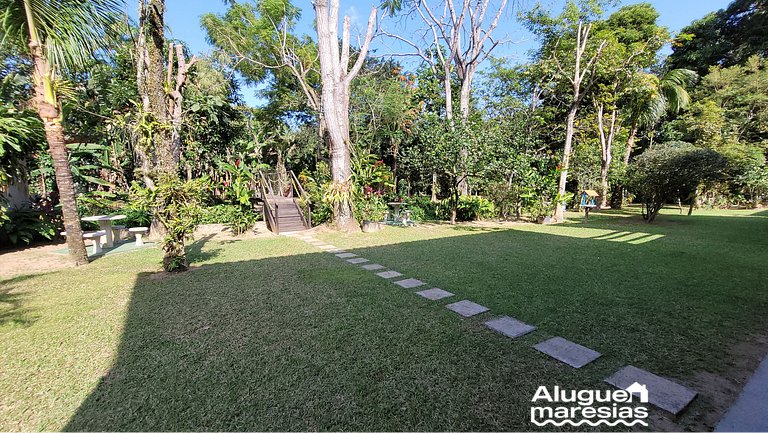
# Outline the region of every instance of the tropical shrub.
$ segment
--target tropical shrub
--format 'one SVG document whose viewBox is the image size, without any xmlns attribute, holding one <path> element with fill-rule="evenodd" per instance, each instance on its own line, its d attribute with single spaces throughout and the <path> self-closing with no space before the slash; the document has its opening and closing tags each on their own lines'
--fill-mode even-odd
<svg viewBox="0 0 768 433">
<path fill-rule="evenodd" d="M 388 208 L 381 194 L 368 187 L 360 198 L 355 201 L 356 218 L 361 222 L 368 221 L 377 222 L 381 221 L 385 218 Z"/>
<path fill-rule="evenodd" d="M 459 199 L 457 209 L 457 220 L 462 221 L 470 221 L 494 218 L 498 215 L 494 203 L 486 198 L 478 196 L 461 196 Z"/>
<path fill-rule="evenodd" d="M 253 206 L 254 196 L 253 184 L 255 177 L 254 171 L 247 165 L 238 160 L 235 164 L 231 164 L 221 161 L 220 166 L 231 175 L 231 180 L 225 184 L 225 188 L 224 199 L 238 205 L 249 208 Z"/>
<path fill-rule="evenodd" d="M 752 207 L 758 207 L 761 203 L 764 197 L 768 196 L 768 167 L 754 165 L 749 167 L 737 176 L 736 183 L 741 186 L 741 190 L 749 197 L 749 202 Z M 746 201 L 745 197 L 742 201 Z"/>
<path fill-rule="evenodd" d="M 53 239 L 56 234 L 57 225 L 48 218 L 47 214 L 37 209 L 8 209 L 6 210 L 0 210 L 0 238 L 4 238 L 13 245 L 17 245 L 21 243 L 30 244 L 32 241 L 45 239 L 49 240 Z"/>
<path fill-rule="evenodd" d="M 406 204 L 406 209 L 410 210 L 412 219 L 416 221 L 425 221 L 442 219 L 439 215 L 440 212 L 439 207 L 439 203 L 432 202 L 430 197 L 424 196 L 412 196 L 404 198 L 403 202 Z"/>
<path fill-rule="evenodd" d="M 134 227 L 147 227 L 151 225 L 152 218 L 151 214 L 145 211 L 128 206 L 120 210 L 118 213 L 126 215 L 125 219 L 120 222 L 129 228 Z"/>
<path fill-rule="evenodd" d="M 712 149 L 700 148 L 685 142 L 670 142 L 651 147 L 637 157 L 628 170 L 629 189 L 636 193 L 642 201 L 643 207 L 643 218 L 649 222 L 653 221 L 661 209 L 666 203 L 681 200 L 694 200 L 700 187 L 724 178 L 728 167 L 727 158 Z"/>
<path fill-rule="evenodd" d="M 318 225 L 330 221 L 333 215 L 333 208 L 323 198 L 323 185 L 327 184 L 330 180 L 330 172 L 326 162 L 319 162 L 314 173 L 304 169 L 298 176 L 298 180 L 309 195 L 312 205 L 312 221 L 313 225 Z"/>
<path fill-rule="evenodd" d="M 132 185 L 131 196 L 137 207 L 145 211 L 151 211 L 167 231 L 163 241 L 163 269 L 169 272 L 174 272 L 186 270 L 188 265 L 185 249 L 185 241 L 192 236 L 198 223 L 203 206 L 203 202 L 210 190 L 210 181 L 206 178 L 201 178 L 188 181 L 183 181 L 177 178 L 170 176 L 160 179 L 155 189 L 145 188 L 136 183 Z"/>
<path fill-rule="evenodd" d="M 352 181 L 358 187 L 358 191 L 362 193 L 365 187 L 382 194 L 394 187 L 392 182 L 393 176 L 392 172 L 386 164 L 375 155 L 358 151 L 354 153 L 352 161 Z"/>
<path fill-rule="evenodd" d="M 201 210 L 200 219 L 200 224 L 224 224 L 237 236 L 251 230 L 257 221 L 261 220 L 261 215 L 252 209 L 236 205 L 222 204 L 211 206 L 206 207 Z"/>
</svg>

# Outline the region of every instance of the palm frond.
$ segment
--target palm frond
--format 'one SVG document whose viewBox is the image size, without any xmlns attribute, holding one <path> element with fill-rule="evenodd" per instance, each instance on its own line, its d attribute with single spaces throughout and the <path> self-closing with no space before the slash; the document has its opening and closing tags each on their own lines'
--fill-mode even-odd
<svg viewBox="0 0 768 433">
<path fill-rule="evenodd" d="M 84 68 L 94 56 L 113 47 L 120 36 L 116 30 L 123 17 L 123 0 L 29 0 L 38 35 L 43 44 L 46 55 L 55 69 L 70 70 Z M 25 49 L 28 42 L 28 29 L 22 0 L 0 0 L 0 30 L 3 34 L 0 44 L 12 43 Z"/>
<path fill-rule="evenodd" d="M 662 94 L 667 101 L 669 110 L 674 113 L 678 113 L 690 104 L 690 96 L 686 88 L 690 86 L 698 79 L 698 74 L 692 70 L 684 69 L 674 69 L 666 73 L 662 78 L 660 82 L 660 90 Z"/>
<path fill-rule="evenodd" d="M 637 125 L 643 127 L 650 127 L 654 125 L 663 117 L 667 110 L 668 102 L 665 96 L 661 93 L 657 93 L 647 100 L 641 108 L 637 112 Z"/>
</svg>

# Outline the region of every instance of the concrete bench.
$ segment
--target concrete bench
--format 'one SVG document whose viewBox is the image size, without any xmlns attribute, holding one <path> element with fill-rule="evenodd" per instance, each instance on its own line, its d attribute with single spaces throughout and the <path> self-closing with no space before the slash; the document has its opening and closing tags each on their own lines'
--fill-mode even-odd
<svg viewBox="0 0 768 433">
<path fill-rule="evenodd" d="M 114 225 L 112 226 L 113 238 L 118 242 L 121 238 L 121 232 L 127 230 L 126 226 L 124 225 Z"/>
<path fill-rule="evenodd" d="M 97 231 L 89 232 L 84 232 L 82 236 L 83 239 L 92 240 L 92 255 L 99 254 L 103 252 L 101 245 L 101 238 L 106 235 L 106 231 L 102 230 Z M 63 236 L 67 236 L 67 232 L 62 230 L 61 235 Z"/>
<path fill-rule="evenodd" d="M 129 232 L 134 234 L 135 236 L 136 242 L 136 246 L 143 246 L 144 244 L 143 240 L 143 236 L 147 234 L 150 228 L 146 227 L 134 227 L 127 230 L 129 231 Z"/>
</svg>

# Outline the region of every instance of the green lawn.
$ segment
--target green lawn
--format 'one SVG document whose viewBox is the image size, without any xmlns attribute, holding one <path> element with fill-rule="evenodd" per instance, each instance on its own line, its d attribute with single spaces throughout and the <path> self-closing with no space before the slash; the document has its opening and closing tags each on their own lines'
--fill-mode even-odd
<svg viewBox="0 0 768 433">
<path fill-rule="evenodd" d="M 529 430 L 529 401 L 538 385 L 603 389 L 602 379 L 626 363 L 671 377 L 703 393 L 676 421 L 683 427 L 705 428 L 715 421 L 723 398 L 698 382 L 705 371 L 731 380 L 741 363 L 733 350 L 753 341 L 768 329 L 768 285 L 765 278 L 768 238 L 768 211 L 699 212 L 690 218 L 671 210 L 662 214 L 655 225 L 644 224 L 635 213 L 594 214 L 586 225 L 575 215 L 571 223 L 557 226 L 511 225 L 504 227 L 431 225 L 415 228 L 390 228 L 375 234 L 321 234 L 317 237 L 430 284 L 492 308 L 490 315 L 464 320 L 442 307 L 455 298 L 431 302 L 300 241 L 286 237 L 222 243 L 199 239 L 190 253 L 199 269 L 180 275 L 156 279 L 160 250 L 150 249 L 101 258 L 87 267 L 0 281 L 0 430 Z M 603 358 L 577 371 L 533 350 L 531 345 L 556 334 L 604 353 Z M 513 341 L 482 328 L 481 321 L 494 314 L 506 314 L 540 327 L 538 331 Z"/>
</svg>

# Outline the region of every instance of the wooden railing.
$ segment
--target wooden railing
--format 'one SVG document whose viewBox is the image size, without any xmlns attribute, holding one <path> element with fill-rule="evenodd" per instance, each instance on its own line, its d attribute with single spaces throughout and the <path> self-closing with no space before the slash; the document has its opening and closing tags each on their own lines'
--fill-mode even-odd
<svg viewBox="0 0 768 433">
<path fill-rule="evenodd" d="M 311 200 L 309 195 L 303 188 L 298 179 L 293 171 L 288 171 L 288 179 L 277 173 L 267 173 L 259 171 L 259 190 L 263 204 L 265 218 L 271 229 L 274 233 L 279 234 L 280 230 L 279 223 L 279 206 L 275 198 L 279 197 L 292 199 L 299 211 L 304 228 L 312 228 L 311 211 Z"/>
<path fill-rule="evenodd" d="M 309 195 L 303 188 L 294 172 L 290 170 L 291 181 L 293 185 L 293 190 L 299 193 L 294 195 L 294 201 L 297 205 L 300 211 L 305 227 L 310 228 L 312 227 L 311 214 L 311 200 Z"/>
<path fill-rule="evenodd" d="M 261 198 L 263 205 L 264 215 L 270 228 L 275 234 L 279 234 L 279 222 L 278 218 L 279 212 L 279 205 L 269 200 L 269 195 L 274 196 L 272 187 L 267 181 L 263 173 L 260 170 L 260 181 L 259 183 Z"/>
</svg>

